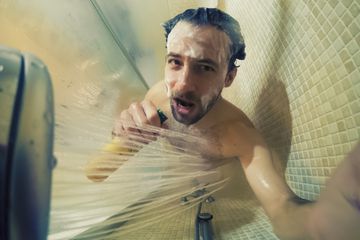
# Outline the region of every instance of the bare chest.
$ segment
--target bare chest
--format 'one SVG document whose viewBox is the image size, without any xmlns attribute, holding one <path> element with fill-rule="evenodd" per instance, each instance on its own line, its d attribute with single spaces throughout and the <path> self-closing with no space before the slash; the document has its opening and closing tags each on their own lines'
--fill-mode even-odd
<svg viewBox="0 0 360 240">
<path fill-rule="evenodd" d="M 217 132 L 210 129 L 204 129 L 200 130 L 195 128 L 188 128 L 180 124 L 175 121 L 170 120 L 167 124 L 169 129 L 165 137 L 170 144 L 178 149 L 182 151 L 192 152 L 201 156 L 208 159 L 220 159 L 226 157 L 222 151 L 222 140 L 220 136 Z"/>
<path fill-rule="evenodd" d="M 167 102 L 164 104 L 159 105 L 168 118 L 164 126 L 168 130 L 168 133 L 166 137 L 169 143 L 174 146 L 185 151 L 193 151 L 199 153 L 200 155 L 209 159 L 218 159 L 231 158 L 235 156 L 239 156 L 240 144 L 239 139 L 246 139 L 246 133 L 244 136 L 244 131 L 235 131 L 236 127 L 235 126 L 240 122 L 239 119 L 232 119 L 224 118 L 212 119 L 211 124 L 205 124 L 197 127 L 191 126 L 187 126 L 178 122 L 173 118 L 169 104 Z"/>
</svg>

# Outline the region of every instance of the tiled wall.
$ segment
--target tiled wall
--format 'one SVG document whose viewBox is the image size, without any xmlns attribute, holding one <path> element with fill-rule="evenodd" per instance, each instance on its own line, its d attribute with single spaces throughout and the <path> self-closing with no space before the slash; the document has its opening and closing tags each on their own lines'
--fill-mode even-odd
<svg viewBox="0 0 360 240">
<path fill-rule="evenodd" d="M 245 111 L 264 135 L 268 142 L 284 160 L 283 164 L 288 182 L 297 194 L 308 199 L 315 199 L 331 173 L 352 147 L 359 140 L 360 130 L 360 4 L 358 0 L 266 0 L 261 1 L 247 0 L 195 0 L 189 1 L 167 0 L 168 13 L 172 16 L 187 7 L 209 6 L 219 6 L 239 20 L 247 45 L 247 58 L 240 65 L 237 78 L 232 87 L 225 91 L 225 96 Z M 10 11 L 16 3 L 3 0 L 0 4 L 0 21 L 4 34 L 0 35 L 1 43 L 24 50 L 33 52 L 43 59 L 51 69 L 58 100 L 61 92 L 82 90 L 80 83 L 84 83 L 84 92 L 93 82 L 112 83 L 116 80 L 127 82 L 131 75 L 127 73 L 129 67 L 117 68 L 123 65 L 118 50 L 89 3 L 77 2 L 76 6 L 68 1 L 55 7 L 39 2 L 40 9 L 50 10 L 39 14 L 33 8 L 37 9 L 33 2 L 24 6 L 13 18 Z M 217 232 L 225 232 L 224 239 L 273 239 L 268 222 L 258 206 L 237 202 L 224 198 L 217 198 L 214 221 Z M 149 235 L 149 231 L 136 232 L 137 236 L 143 234 L 149 239 L 193 239 L 193 229 L 194 209 L 190 209 L 187 214 L 172 221 L 166 220 L 167 225 L 154 226 Z M 241 224 L 252 216 L 255 211 L 254 225 Z M 236 185 L 243 196 L 244 187 Z M 106 66 L 106 71 L 101 68 L 100 63 Z M 52 16 L 55 20 L 50 22 L 48 16 Z M 159 226 L 164 226 L 165 230 L 160 231 Z M 172 231 L 177 235 L 166 235 Z M 111 74 L 123 71 L 121 75 Z M 144 15 L 150 10 L 145 8 Z M 121 89 L 125 92 L 125 83 Z M 135 91 L 129 91 L 133 96 Z M 101 76 L 93 72 L 98 71 Z M 127 94 L 126 99 L 131 101 Z"/>
<path fill-rule="evenodd" d="M 247 58 L 240 65 L 237 78 L 232 87 L 225 92 L 225 96 L 233 101 L 247 113 L 264 135 L 268 142 L 282 158 L 287 180 L 294 191 L 301 196 L 308 199 L 316 199 L 329 176 L 359 139 L 360 131 L 360 2 L 356 0 L 321 0 L 313 1 L 309 0 L 259 1 L 244 0 L 238 1 L 220 1 L 219 6 L 232 15 L 240 22 L 247 46 Z"/>
<path fill-rule="evenodd" d="M 283 170 L 290 186 L 300 196 L 309 199 L 316 199 L 329 176 L 359 139 L 360 131 L 360 21 L 360 5 L 358 1 L 294 0 L 268 0 L 264 1 L 242 0 L 230 0 L 208 1 L 190 1 L 168 0 L 169 11 L 172 16 L 188 7 L 216 5 L 236 18 L 240 23 L 247 46 L 247 59 L 240 63 L 237 78 L 232 86 L 224 91 L 224 96 L 245 111 L 264 135 L 269 145 L 275 149 L 281 158 Z M 215 201 L 209 211 L 215 216 L 213 221 L 216 239 L 277 239 L 272 232 L 268 219 L 253 197 L 249 197 L 246 202 L 242 197 L 252 193 L 245 181 L 243 174 L 239 174 L 241 179 L 236 179 L 230 191 L 239 191 L 235 199 L 215 195 Z M 176 217 L 176 227 L 167 224 L 169 220 L 142 231 L 150 239 L 193 239 L 193 210 Z M 140 236 L 138 231 L 134 236 Z"/>
</svg>

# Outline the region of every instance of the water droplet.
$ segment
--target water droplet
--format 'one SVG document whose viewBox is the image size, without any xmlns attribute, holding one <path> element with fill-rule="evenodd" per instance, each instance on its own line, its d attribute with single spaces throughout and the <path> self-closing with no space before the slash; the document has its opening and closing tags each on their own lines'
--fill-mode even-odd
<svg viewBox="0 0 360 240">
<path fill-rule="evenodd" d="M 2 65 L 0 65 L 0 71 L 1 73 L 4 69 L 4 66 Z"/>
</svg>

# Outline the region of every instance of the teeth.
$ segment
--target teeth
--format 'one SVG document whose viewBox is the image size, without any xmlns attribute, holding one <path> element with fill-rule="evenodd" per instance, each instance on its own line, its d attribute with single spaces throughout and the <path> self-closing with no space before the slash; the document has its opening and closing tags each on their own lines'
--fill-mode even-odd
<svg viewBox="0 0 360 240">
<path fill-rule="evenodd" d="M 178 100 L 178 103 L 183 106 L 186 107 L 188 107 L 192 105 L 192 104 L 187 103 L 181 100 Z"/>
</svg>

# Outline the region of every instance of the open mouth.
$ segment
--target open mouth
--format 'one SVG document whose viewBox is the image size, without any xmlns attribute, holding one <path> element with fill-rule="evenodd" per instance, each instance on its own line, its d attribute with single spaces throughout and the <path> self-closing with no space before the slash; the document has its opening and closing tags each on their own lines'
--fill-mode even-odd
<svg viewBox="0 0 360 240">
<path fill-rule="evenodd" d="M 176 98 L 174 99 L 176 103 L 176 104 L 181 106 L 184 107 L 190 107 L 194 106 L 194 103 L 180 99 L 181 98 Z"/>
<path fill-rule="evenodd" d="M 174 98 L 174 101 L 177 112 L 181 113 L 182 114 L 189 114 L 191 110 L 192 110 L 195 105 L 194 103 L 178 98 Z"/>
</svg>

